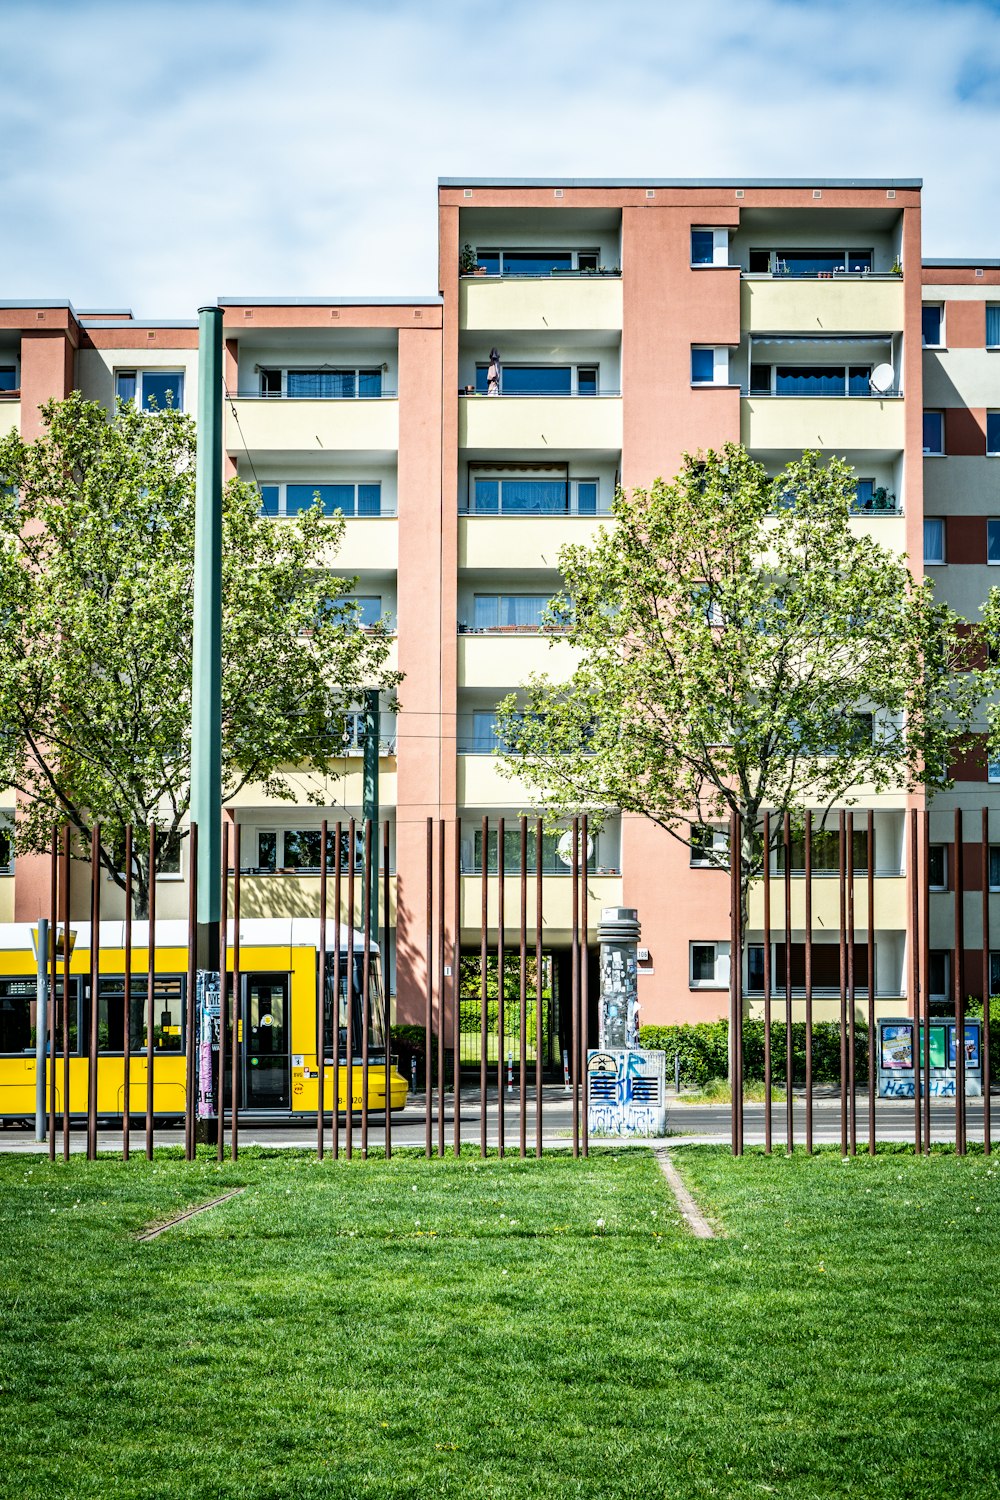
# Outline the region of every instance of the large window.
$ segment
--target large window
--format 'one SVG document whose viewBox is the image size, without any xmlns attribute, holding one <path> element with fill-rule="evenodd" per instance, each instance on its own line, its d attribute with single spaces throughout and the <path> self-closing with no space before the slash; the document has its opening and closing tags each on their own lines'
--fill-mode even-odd
<svg viewBox="0 0 1000 1500">
<path fill-rule="evenodd" d="M 922 308 L 922 342 L 925 347 L 937 347 L 943 345 L 943 319 L 944 313 L 943 306 L 939 304 L 925 304 Z"/>
<path fill-rule="evenodd" d="M 596 395 L 598 391 L 598 365 L 506 364 L 501 367 L 500 387 L 502 395 L 541 396 Z M 488 363 L 479 363 L 476 369 L 476 390 L 478 394 L 488 394 Z"/>
<path fill-rule="evenodd" d="M 183 1050 L 186 980 L 184 976 L 157 974 L 154 979 L 153 1002 L 153 1047 L 156 1052 L 179 1052 Z M 100 980 L 98 1010 L 98 1050 L 115 1053 L 123 1051 L 125 1018 L 124 997 L 124 977 L 120 975 L 103 975 Z M 146 1049 L 148 1029 L 147 973 L 132 973 L 130 984 L 129 1027 L 131 1051 L 138 1052 Z M 89 1036 L 90 999 L 84 995 L 84 1037 Z"/>
<path fill-rule="evenodd" d="M 810 863 L 812 872 L 817 875 L 840 873 L 840 841 L 839 828 L 824 828 L 814 826 L 811 833 Z M 845 832 L 844 851 L 845 871 L 848 866 L 848 849 L 852 852 L 854 873 L 866 873 L 868 868 L 867 829 L 855 827 L 852 839 L 848 839 Z M 793 829 L 790 841 L 791 872 L 800 874 L 805 872 L 805 832 Z M 785 867 L 785 847 L 783 837 L 775 849 L 774 870 L 783 874 Z"/>
<path fill-rule="evenodd" d="M 572 839 L 566 840 L 565 834 L 543 831 L 541 869 L 544 874 L 565 874 L 571 872 L 571 863 L 567 863 L 560 852 L 560 844 L 572 861 Z M 520 830 L 516 819 L 512 819 L 504 829 L 504 866 L 506 874 L 515 874 L 520 868 Z M 526 834 L 526 866 L 529 874 L 538 871 L 536 828 L 529 822 Z M 498 869 L 498 830 L 490 827 L 487 838 L 487 872 L 496 874 Z M 472 873 L 482 873 L 483 850 L 482 829 L 474 831 L 472 857 Z M 599 839 L 589 838 L 590 850 L 587 865 L 592 872 L 598 868 Z"/>
<path fill-rule="evenodd" d="M 811 946 L 812 987 L 819 990 L 833 990 L 840 988 L 840 944 L 814 942 Z M 748 992 L 759 993 L 764 990 L 764 945 L 752 944 L 748 946 Z M 786 963 L 785 944 L 772 944 L 771 991 L 784 990 L 786 983 Z M 800 990 L 805 987 L 805 943 L 791 944 L 791 988 Z M 854 976 L 856 989 L 866 989 L 868 981 L 868 949 L 866 943 L 858 942 L 854 946 Z M 844 982 L 846 986 L 847 975 L 845 962 Z"/>
<path fill-rule="evenodd" d="M 597 514 L 600 507 L 600 484 L 595 478 L 569 478 L 565 475 L 520 473 L 507 475 L 473 472 L 470 477 L 469 511 L 474 514 L 533 515 Z"/>
<path fill-rule="evenodd" d="M 162 410 L 170 406 L 176 410 L 184 410 L 184 372 L 176 370 L 151 369 L 147 370 L 120 370 L 116 372 L 116 395 L 122 401 L 131 404 L 137 404 L 143 411 Z"/>
<path fill-rule="evenodd" d="M 548 276 L 576 271 L 585 272 L 596 272 L 600 264 L 600 253 L 599 249 L 561 250 L 529 249 L 510 250 L 479 248 L 476 257 L 478 266 L 490 275 L 517 276 Z"/>
<path fill-rule="evenodd" d="M 873 267 L 873 257 L 871 249 L 779 249 L 772 251 L 750 251 L 750 271 L 770 270 L 777 275 L 794 277 L 827 278 L 847 272 L 855 274 L 870 273 Z"/>
<path fill-rule="evenodd" d="M 325 515 L 332 515 L 339 511 L 346 517 L 376 517 L 383 514 L 381 482 L 306 483 L 264 484 L 259 485 L 261 499 L 261 514 L 274 517 L 296 515 L 312 507 L 318 495 Z"/>
<path fill-rule="evenodd" d="M 262 873 L 288 872 L 305 873 L 319 873 L 322 851 L 322 829 L 316 826 L 279 829 L 258 829 L 257 834 L 257 852 L 256 871 Z M 329 821 L 327 832 L 327 868 L 332 872 L 336 869 L 337 847 L 335 822 Z M 349 869 L 350 841 L 346 816 L 342 821 L 340 848 L 340 863 L 342 872 Z M 355 829 L 355 869 L 361 869 L 365 850 L 363 829 Z"/>
<path fill-rule="evenodd" d="M 474 596 L 473 629 L 477 631 L 496 631 L 501 630 L 535 632 L 542 630 L 550 600 L 547 594 L 535 595 L 503 594 L 499 595 L 478 595 Z"/>
<path fill-rule="evenodd" d="M 334 399 L 377 398 L 383 395 L 383 372 L 381 366 L 369 367 L 353 367 L 336 368 L 260 369 L 260 395 L 266 397 L 285 397 L 303 399 Z"/>
<path fill-rule="evenodd" d="M 944 451 L 944 415 L 942 411 L 924 410 L 923 415 L 923 454 L 928 455 L 942 455 Z"/>
<path fill-rule="evenodd" d="M 946 560 L 945 549 L 945 523 L 944 518 L 928 518 L 923 521 L 924 554 L 923 559 L 925 565 L 944 565 Z"/>
</svg>

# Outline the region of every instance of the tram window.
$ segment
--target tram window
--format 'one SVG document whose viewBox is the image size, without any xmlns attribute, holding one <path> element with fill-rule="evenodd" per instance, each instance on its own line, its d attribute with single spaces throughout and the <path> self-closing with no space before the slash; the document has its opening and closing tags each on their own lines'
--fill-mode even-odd
<svg viewBox="0 0 1000 1500">
<path fill-rule="evenodd" d="M 0 1053 L 17 1053 L 35 1050 L 35 1009 L 37 983 L 34 977 L 0 978 Z M 79 1036 L 78 1015 L 79 981 L 74 978 L 70 981 L 71 1008 L 69 1038 L 69 1052 L 74 1055 L 78 1052 Z M 55 1040 L 57 1055 L 63 1051 L 62 1002 L 62 976 L 60 975 L 56 988 L 56 1027 Z"/>
<path fill-rule="evenodd" d="M 154 1049 L 158 1052 L 178 1052 L 182 1050 L 186 991 L 185 976 L 156 975 L 154 983 L 154 1018 L 153 1035 Z M 120 975 L 101 976 L 99 995 L 98 1022 L 98 1049 L 114 1053 L 124 1051 L 124 977 Z M 133 974 L 131 979 L 129 1029 L 130 1051 L 145 1052 L 147 1043 L 147 974 Z M 85 1006 L 85 1034 L 89 1034 L 89 1002 Z"/>
<path fill-rule="evenodd" d="M 380 956 L 373 951 L 369 965 L 369 1052 L 385 1049 L 385 1008 L 380 971 Z M 355 952 L 353 961 L 352 1050 L 356 1056 L 361 1055 L 362 1044 L 363 996 L 363 953 Z M 332 1057 L 333 1047 L 332 1019 L 334 984 L 334 959 L 332 954 L 327 954 L 327 977 L 324 1016 L 325 1054 Z M 340 966 L 339 1040 L 341 1056 L 346 1056 L 347 1036 L 347 954 L 342 952 Z"/>
</svg>

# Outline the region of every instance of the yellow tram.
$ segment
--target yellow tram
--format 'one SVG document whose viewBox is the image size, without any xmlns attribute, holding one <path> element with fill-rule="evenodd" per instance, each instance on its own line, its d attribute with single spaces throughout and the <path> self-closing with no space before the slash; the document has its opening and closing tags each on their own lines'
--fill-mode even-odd
<svg viewBox="0 0 1000 1500">
<path fill-rule="evenodd" d="M 240 922 L 239 1037 L 239 1094 L 241 1117 L 293 1118 L 317 1114 L 319 1103 L 316 1023 L 320 925 L 315 918 L 249 919 Z M 37 928 L 24 924 L 0 924 L 0 1125 L 34 1120 L 36 1094 Z M 158 1118 L 183 1117 L 186 1094 L 188 928 L 186 922 L 165 920 L 155 922 L 153 1059 L 154 1113 Z M 347 1111 L 348 988 L 351 994 L 352 1109 L 359 1111 L 364 1103 L 362 1005 L 365 935 L 330 922 L 327 930 L 324 1108 Z M 124 1043 L 125 923 L 101 921 L 99 940 L 97 1114 L 103 1118 L 121 1118 L 125 1109 Z M 86 1118 L 92 1006 L 91 924 L 70 922 L 69 1113 L 73 1118 Z M 368 1109 L 385 1112 L 387 1075 L 392 1111 L 404 1108 L 409 1090 L 387 1051 L 387 1014 L 378 946 L 369 942 Z M 147 1046 L 149 923 L 132 923 L 129 1041 L 129 1113 L 142 1116 L 146 1106 L 149 1059 Z M 56 986 L 56 1113 L 64 1111 L 63 961 L 60 953 Z M 335 1102 L 333 1032 L 335 951 L 339 943 L 339 995 L 338 1015 L 339 1087 Z M 228 1042 L 224 1097 L 230 1101 L 232 1044 Z M 231 923 L 227 964 L 232 985 L 233 953 Z M 348 950 L 353 962 L 352 985 L 348 985 Z M 51 1075 L 46 1082 L 46 1110 L 50 1099 Z"/>
</svg>

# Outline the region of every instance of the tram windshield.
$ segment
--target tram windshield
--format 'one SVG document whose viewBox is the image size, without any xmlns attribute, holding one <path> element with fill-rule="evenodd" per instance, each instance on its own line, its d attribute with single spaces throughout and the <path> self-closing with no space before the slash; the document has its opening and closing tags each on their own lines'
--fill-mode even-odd
<svg viewBox="0 0 1000 1500">
<path fill-rule="evenodd" d="M 369 1061 L 385 1059 L 385 1000 L 381 977 L 380 955 L 375 950 L 369 955 L 368 976 L 368 1037 Z M 364 995 L 364 951 L 354 950 L 351 977 L 351 1040 L 353 1056 L 360 1057 L 362 1052 Z M 344 949 L 339 956 L 339 1049 L 340 1057 L 347 1057 L 348 986 L 348 954 Z M 329 952 L 326 957 L 326 978 L 324 1008 L 325 1054 L 333 1057 L 333 1026 L 335 971 L 335 956 Z"/>
</svg>

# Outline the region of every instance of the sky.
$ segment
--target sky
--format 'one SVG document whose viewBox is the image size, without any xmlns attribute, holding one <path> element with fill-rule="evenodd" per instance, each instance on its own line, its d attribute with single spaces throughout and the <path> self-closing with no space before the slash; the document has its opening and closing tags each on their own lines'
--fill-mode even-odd
<svg viewBox="0 0 1000 1500">
<path fill-rule="evenodd" d="M 924 255 L 1000 256 L 1000 0 L 478 0 L 129 0 L 2 0 L 0 299 L 69 299 L 77 309 L 130 306 L 140 316 L 186 319 L 218 295 L 404 295 L 436 292 L 436 185 L 438 177 L 923 177 Z"/>
</svg>

